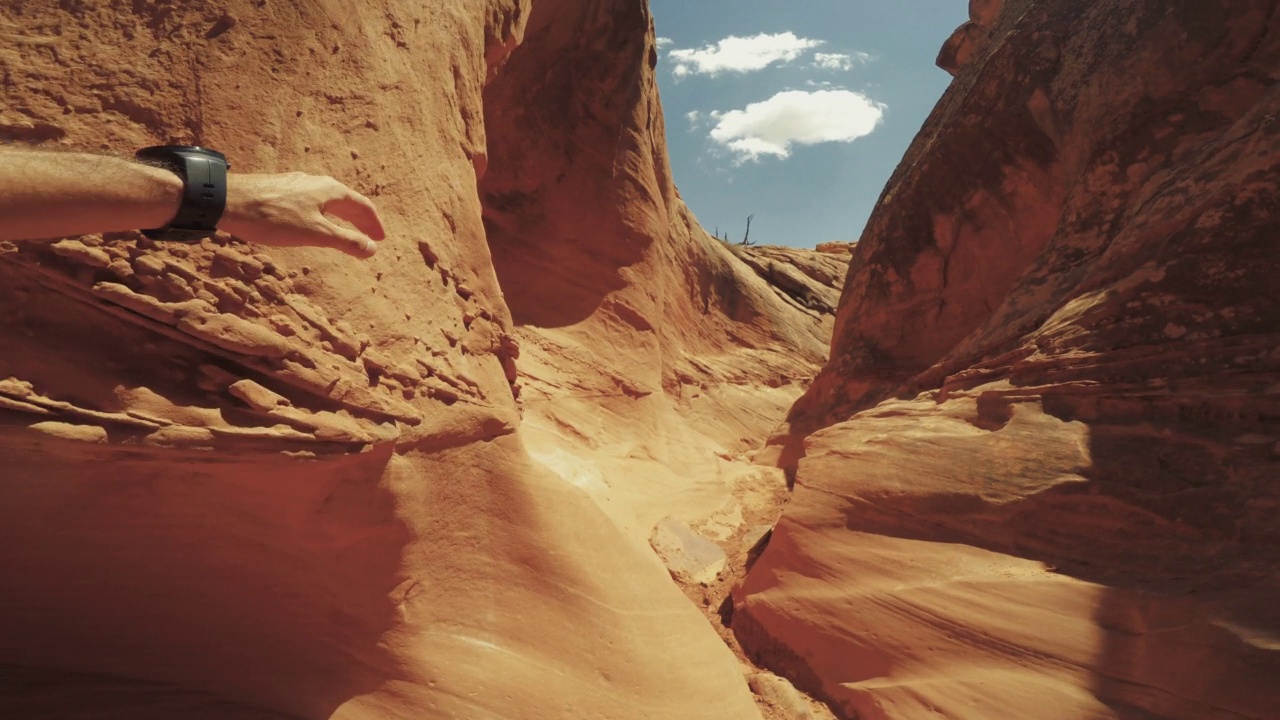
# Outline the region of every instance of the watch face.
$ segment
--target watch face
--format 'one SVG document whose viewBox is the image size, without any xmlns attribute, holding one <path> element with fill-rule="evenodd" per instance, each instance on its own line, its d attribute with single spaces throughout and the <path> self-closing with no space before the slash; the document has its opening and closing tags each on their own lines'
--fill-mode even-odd
<svg viewBox="0 0 1280 720">
<path fill-rule="evenodd" d="M 212 157 L 226 163 L 226 156 L 218 151 L 199 146 L 166 145 L 162 146 L 154 146 L 141 149 L 134 156 L 149 159 L 163 160 L 167 158 L 173 158 L 183 155 L 194 155 L 202 157 Z"/>
</svg>

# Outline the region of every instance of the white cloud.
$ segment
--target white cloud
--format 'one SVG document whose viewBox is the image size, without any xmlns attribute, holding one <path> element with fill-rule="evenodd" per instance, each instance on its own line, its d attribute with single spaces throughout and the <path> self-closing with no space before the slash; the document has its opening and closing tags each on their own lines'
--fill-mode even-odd
<svg viewBox="0 0 1280 720">
<path fill-rule="evenodd" d="M 815 53 L 813 66 L 822 69 L 837 71 L 850 71 L 857 65 L 864 65 L 871 61 L 871 54 L 859 51 L 850 54 L 832 53 Z"/>
<path fill-rule="evenodd" d="M 823 44 L 823 41 L 801 38 L 790 32 L 774 34 L 761 34 L 751 37 L 730 36 L 713 45 L 708 45 L 700 49 L 677 49 L 669 51 L 668 55 L 675 63 L 672 73 L 678 78 L 696 74 L 716 76 L 724 72 L 746 73 L 763 69 L 774 63 L 792 63 L 806 52 Z"/>
<path fill-rule="evenodd" d="M 674 43 L 672 39 L 664 37 L 657 37 L 656 40 L 656 44 L 659 49 L 663 48 L 670 45 Z"/>
<path fill-rule="evenodd" d="M 766 155 L 789 158 L 793 144 L 808 145 L 831 142 L 851 142 L 872 133 L 881 122 L 887 107 L 860 93 L 846 90 L 821 90 L 810 92 L 792 90 L 779 93 L 768 100 L 748 105 L 745 109 L 711 114 L 718 122 L 710 134 L 712 139 L 738 155 L 738 162 L 755 161 Z"/>
<path fill-rule="evenodd" d="M 814 66 L 819 68 L 831 70 L 844 71 L 852 69 L 853 65 L 853 61 L 851 56 L 844 54 L 835 54 L 817 53 L 815 56 Z"/>
</svg>

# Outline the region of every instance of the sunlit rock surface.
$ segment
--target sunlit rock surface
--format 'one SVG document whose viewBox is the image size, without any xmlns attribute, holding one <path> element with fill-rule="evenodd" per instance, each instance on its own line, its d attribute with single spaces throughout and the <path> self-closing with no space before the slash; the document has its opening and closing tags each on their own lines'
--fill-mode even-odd
<svg viewBox="0 0 1280 720">
<path fill-rule="evenodd" d="M 717 541 L 728 541 L 750 522 L 772 522 L 784 478 L 778 470 L 751 465 L 750 458 L 820 368 L 827 355 L 838 288 L 847 269 L 847 255 L 727 245 L 705 233 L 682 202 L 671 178 L 655 72 L 657 53 L 649 14 L 638 0 L 598 2 L 537 1 L 521 44 L 484 93 L 489 165 L 480 187 L 493 262 L 513 316 L 520 350 L 518 388 L 524 414 L 523 435 L 533 456 L 591 495 L 637 547 L 647 549 L 655 525 L 669 516 L 691 524 Z"/>
<path fill-rule="evenodd" d="M 644 2 L 398 2 L 52 3 L 20 0 L 0 7 L 0 140 L 119 152 L 159 142 L 199 143 L 225 151 L 237 172 L 300 171 L 334 174 L 376 200 L 390 232 L 377 257 L 363 263 L 323 250 L 259 250 L 223 238 L 193 246 L 151 244 L 129 234 L 0 246 L 0 715 L 8 717 L 251 718 L 759 718 L 741 665 L 640 539 L 668 513 L 738 531 L 732 478 L 771 471 L 725 458 L 754 449 L 824 360 L 832 317 L 786 298 L 695 225 L 671 186 L 652 64 L 654 41 Z M 620 473 L 631 444 L 648 467 L 668 473 L 687 459 L 735 466 L 677 500 Z M 614 508 L 575 472 L 594 449 L 628 503 Z M 554 444 L 555 422 L 567 416 L 596 444 Z"/>
<path fill-rule="evenodd" d="M 995 17 L 979 2 L 963 51 L 951 55 L 957 77 L 889 183 L 856 250 L 838 312 L 832 359 L 774 439 L 774 456 L 795 468 L 795 494 L 766 551 L 736 593 L 735 630 L 749 653 L 852 718 L 1274 718 L 1280 705 L 1280 483 L 1280 293 L 1275 282 L 1280 160 L 1280 14 L 1271 0 L 1106 1 L 1086 4 L 1006 0 Z"/>
</svg>

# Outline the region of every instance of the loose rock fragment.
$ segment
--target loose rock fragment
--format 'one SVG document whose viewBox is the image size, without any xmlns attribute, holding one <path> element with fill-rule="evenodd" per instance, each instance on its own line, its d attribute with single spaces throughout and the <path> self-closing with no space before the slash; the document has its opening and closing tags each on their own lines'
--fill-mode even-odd
<svg viewBox="0 0 1280 720">
<path fill-rule="evenodd" d="M 108 442 L 108 435 L 106 429 L 99 426 L 74 424 L 52 421 L 30 424 L 29 429 L 64 440 L 100 444 Z"/>
<path fill-rule="evenodd" d="M 688 524 L 675 518 L 668 517 L 657 524 L 650 539 L 650 544 L 676 579 L 686 582 L 707 585 L 714 583 L 727 563 L 726 555 L 719 546 L 696 533 Z"/>
<path fill-rule="evenodd" d="M 53 243 L 50 247 L 57 255 L 94 268 L 106 268 L 113 262 L 111 256 L 102 249 L 88 246 L 77 240 L 68 239 Z"/>
<path fill-rule="evenodd" d="M 788 680 L 768 672 L 761 672 L 750 676 L 748 680 L 748 685 L 754 693 L 770 705 L 786 713 L 789 720 L 810 720 L 813 716 L 811 709 L 802 696 Z"/>
</svg>

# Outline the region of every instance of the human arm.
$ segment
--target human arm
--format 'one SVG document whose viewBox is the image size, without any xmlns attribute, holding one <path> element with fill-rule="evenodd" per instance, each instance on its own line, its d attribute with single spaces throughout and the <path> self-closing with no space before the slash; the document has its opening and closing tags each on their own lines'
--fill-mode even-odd
<svg viewBox="0 0 1280 720">
<path fill-rule="evenodd" d="M 0 240 L 32 239 L 164 227 L 174 218 L 182 198 L 182 180 L 171 171 L 111 156 L 20 148 L 0 148 Z M 334 179 L 300 173 L 279 174 L 228 174 L 226 208 L 217 227 L 243 240 L 269 246 L 313 246 L 333 248 L 358 257 L 372 256 L 385 234 L 373 202 Z M 355 229 L 338 224 L 327 215 L 349 221 Z"/>
</svg>

